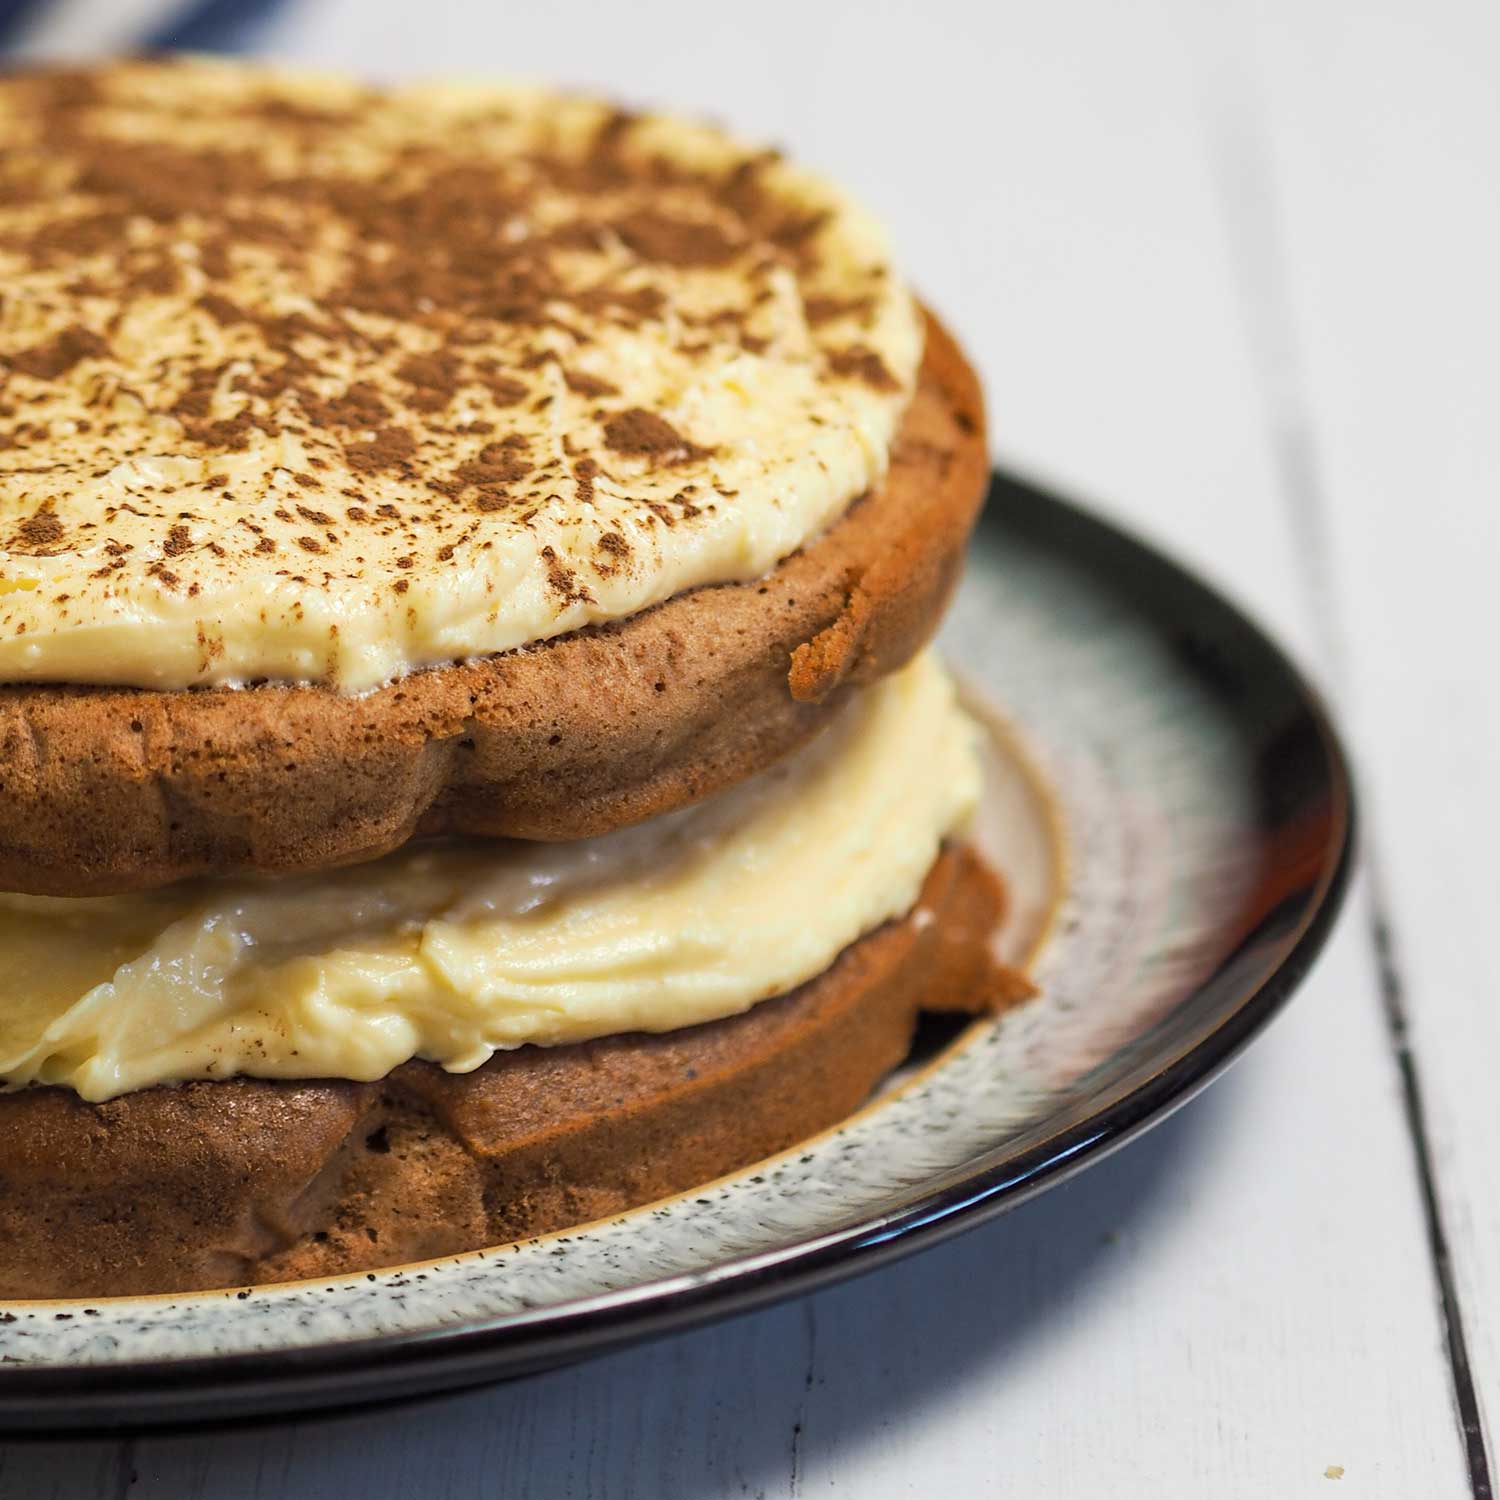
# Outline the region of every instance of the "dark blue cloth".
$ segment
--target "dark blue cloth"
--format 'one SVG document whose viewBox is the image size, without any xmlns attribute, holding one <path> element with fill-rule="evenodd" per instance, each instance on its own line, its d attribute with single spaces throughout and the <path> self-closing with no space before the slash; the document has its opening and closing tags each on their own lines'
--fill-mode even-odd
<svg viewBox="0 0 1500 1500">
<path fill-rule="evenodd" d="M 285 0 L 182 0 L 177 4 L 164 7 L 165 14 L 150 25 L 127 51 L 150 52 L 185 50 L 208 52 L 238 52 L 252 47 L 262 26 Z M 0 0 L 0 52 L 13 47 L 27 36 L 28 30 L 45 18 L 49 0 Z"/>
<path fill-rule="evenodd" d="M 142 39 L 141 50 L 149 52 L 181 50 L 229 52 L 243 50 L 253 44 L 256 32 L 281 5 L 282 0 L 195 0 L 156 26 Z"/>
<path fill-rule="evenodd" d="M 45 9 L 46 0 L 0 0 L 0 48 L 8 47 L 16 40 L 36 14 Z"/>
</svg>

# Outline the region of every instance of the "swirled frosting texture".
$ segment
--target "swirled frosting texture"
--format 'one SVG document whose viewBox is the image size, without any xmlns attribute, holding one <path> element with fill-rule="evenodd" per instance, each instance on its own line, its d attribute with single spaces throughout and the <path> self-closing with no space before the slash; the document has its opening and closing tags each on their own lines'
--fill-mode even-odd
<svg viewBox="0 0 1500 1500">
<path fill-rule="evenodd" d="M 736 1013 L 820 974 L 852 940 L 910 909 L 945 837 L 967 817 L 978 797 L 977 731 L 958 706 L 952 683 L 928 654 L 859 697 L 824 735 L 788 762 L 701 804 L 604 837 L 560 845 L 486 844 L 412 848 L 348 870 L 272 882 L 199 882 L 143 895 L 94 898 L 0 897 L 0 1081 L 62 1084 L 95 1101 L 164 1081 L 232 1076 L 378 1078 L 414 1055 L 466 1072 L 502 1048 L 564 1043 L 617 1032 L 670 1030 Z"/>
<path fill-rule="evenodd" d="M 0 548 L 0 678 L 179 687 L 260 679 L 319 680 L 355 692 L 421 667 L 496 652 L 638 611 L 690 586 L 758 576 L 809 538 L 880 478 L 921 357 L 921 325 L 876 224 L 824 182 L 708 128 L 524 88 L 410 87 L 388 92 L 235 64 L 188 61 L 11 75 L 0 81 Z"/>
</svg>

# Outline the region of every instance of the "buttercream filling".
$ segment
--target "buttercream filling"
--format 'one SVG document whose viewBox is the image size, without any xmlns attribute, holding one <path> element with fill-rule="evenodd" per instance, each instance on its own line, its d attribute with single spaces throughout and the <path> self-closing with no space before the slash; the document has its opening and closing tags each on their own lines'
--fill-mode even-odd
<svg viewBox="0 0 1500 1500">
<path fill-rule="evenodd" d="M 371 864 L 290 879 L 197 881 L 155 892 L 95 898 L 0 897 L 0 1080 L 65 1085 L 94 1102 L 161 1082 L 232 1077 L 376 1079 L 413 1056 L 461 1073 L 521 1044 L 560 1045 L 611 1033 L 671 1030 L 735 1014 L 819 975 L 858 937 L 910 911 L 942 844 L 975 808 L 980 780 L 977 731 L 960 706 L 951 680 L 930 652 L 852 701 L 825 732 L 797 755 L 724 794 L 634 827 L 575 843 L 472 842 L 408 847 Z"/>
</svg>

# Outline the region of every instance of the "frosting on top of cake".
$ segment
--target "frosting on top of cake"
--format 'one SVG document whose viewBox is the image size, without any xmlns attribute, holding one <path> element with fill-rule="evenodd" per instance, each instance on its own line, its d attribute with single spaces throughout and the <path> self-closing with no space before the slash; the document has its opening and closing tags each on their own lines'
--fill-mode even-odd
<svg viewBox="0 0 1500 1500">
<path fill-rule="evenodd" d="M 190 60 L 7 74 L 0 92 L 0 678 L 175 687 L 265 679 L 319 681 L 357 692 L 415 669 L 505 650 L 636 612 L 691 586 L 757 577 L 818 532 L 881 477 L 921 359 L 922 321 L 876 223 L 821 179 L 709 127 L 526 87 L 427 85 L 385 90 L 243 64 Z"/>
</svg>

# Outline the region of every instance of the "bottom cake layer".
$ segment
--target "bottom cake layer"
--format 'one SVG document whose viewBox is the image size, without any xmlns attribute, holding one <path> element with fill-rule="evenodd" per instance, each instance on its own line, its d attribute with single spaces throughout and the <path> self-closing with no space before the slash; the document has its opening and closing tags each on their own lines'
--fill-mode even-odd
<svg viewBox="0 0 1500 1500">
<path fill-rule="evenodd" d="M 10 1299 L 159 1293 L 335 1276 L 515 1241 L 607 1216 L 710 1180 L 794 1145 L 849 1115 L 908 1053 L 920 1011 L 987 1011 L 1026 992 L 1026 983 L 995 965 L 988 943 L 1004 907 L 1001 887 L 972 851 L 947 848 L 928 876 L 916 909 L 848 947 L 828 971 L 791 993 L 731 1018 L 666 1033 L 611 1036 L 580 1044 L 502 1052 L 472 1073 L 451 1074 L 425 1062 L 407 1062 L 378 1083 L 269 1081 L 244 1078 L 150 1088 L 95 1105 L 62 1088 L 32 1088 L 0 1097 L 0 1297 Z"/>
</svg>

